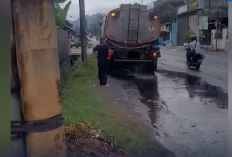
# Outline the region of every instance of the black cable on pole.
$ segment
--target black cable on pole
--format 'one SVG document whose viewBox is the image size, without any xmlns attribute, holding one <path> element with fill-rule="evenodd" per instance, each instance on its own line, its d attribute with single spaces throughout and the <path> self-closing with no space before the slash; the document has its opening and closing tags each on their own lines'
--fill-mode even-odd
<svg viewBox="0 0 232 157">
<path fill-rule="evenodd" d="M 23 133 L 35 133 L 44 132 L 56 129 L 62 126 L 63 124 L 63 114 L 61 113 L 57 115 L 48 119 L 34 121 L 26 122 L 15 121 L 11 121 L 11 139 L 12 141 L 17 140 L 23 137 Z"/>
</svg>

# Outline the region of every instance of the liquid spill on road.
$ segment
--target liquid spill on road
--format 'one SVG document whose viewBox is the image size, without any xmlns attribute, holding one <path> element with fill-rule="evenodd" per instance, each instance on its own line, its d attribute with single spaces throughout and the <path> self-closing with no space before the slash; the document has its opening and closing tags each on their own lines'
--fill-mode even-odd
<svg viewBox="0 0 232 157">
<path fill-rule="evenodd" d="M 162 145 L 175 153 L 177 157 L 226 157 L 227 153 L 228 121 L 227 122 L 228 108 L 228 96 L 221 89 L 208 84 L 200 78 L 183 73 L 164 71 L 157 72 L 155 77 L 137 76 L 116 75 L 113 77 L 129 80 L 127 84 L 122 85 L 129 90 L 134 90 L 136 85 L 140 95 L 140 102 L 149 108 L 149 115 L 151 123 L 154 129 L 155 137 Z"/>
</svg>

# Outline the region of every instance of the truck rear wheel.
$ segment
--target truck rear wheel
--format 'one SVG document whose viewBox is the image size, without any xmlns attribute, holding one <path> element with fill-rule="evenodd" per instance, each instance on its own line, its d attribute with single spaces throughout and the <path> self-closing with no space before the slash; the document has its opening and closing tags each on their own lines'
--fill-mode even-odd
<svg viewBox="0 0 232 157">
<path fill-rule="evenodd" d="M 114 62 L 114 58 L 111 58 L 109 63 L 109 67 L 108 72 L 110 73 L 114 71 L 115 63 Z"/>
<path fill-rule="evenodd" d="M 154 59 L 152 62 L 154 70 L 154 71 L 157 70 L 157 59 Z"/>
<path fill-rule="evenodd" d="M 153 62 L 147 63 L 147 64 L 146 68 L 147 74 L 152 75 L 154 75 L 155 70 L 157 70 L 157 59 L 153 60 L 151 61 Z"/>
</svg>

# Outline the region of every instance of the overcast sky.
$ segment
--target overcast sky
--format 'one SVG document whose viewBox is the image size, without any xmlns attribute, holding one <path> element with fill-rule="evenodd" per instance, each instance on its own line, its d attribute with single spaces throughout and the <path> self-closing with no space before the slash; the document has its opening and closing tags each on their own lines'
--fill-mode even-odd
<svg viewBox="0 0 232 157">
<path fill-rule="evenodd" d="M 96 13 L 100 12 L 105 13 L 106 13 L 113 9 L 118 8 L 120 4 L 136 3 L 141 3 L 142 1 L 142 0 L 107 0 L 85 0 L 85 10 L 86 14 L 90 15 Z M 71 0 L 72 2 L 70 7 L 69 10 L 67 17 L 68 20 L 74 20 L 78 18 L 79 16 L 79 0 Z M 157 0 L 143 0 L 143 5 L 144 4 L 147 4 L 151 2 L 155 1 Z"/>
</svg>

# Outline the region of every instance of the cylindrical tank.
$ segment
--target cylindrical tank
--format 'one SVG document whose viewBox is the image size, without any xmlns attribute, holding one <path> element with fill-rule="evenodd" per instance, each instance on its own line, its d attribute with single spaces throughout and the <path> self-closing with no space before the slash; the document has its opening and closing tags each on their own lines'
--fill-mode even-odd
<svg viewBox="0 0 232 157">
<path fill-rule="evenodd" d="M 157 39 L 159 38 L 160 32 L 160 27 L 159 29 L 160 23 L 158 17 L 151 12 L 146 10 L 146 8 L 141 5 L 137 4 L 130 4 L 124 5 L 126 4 L 120 6 L 120 8 L 110 11 L 106 17 L 104 23 L 105 21 L 104 28 L 104 34 L 108 39 L 119 43 L 130 44 L 142 44 L 152 42 Z"/>
</svg>

